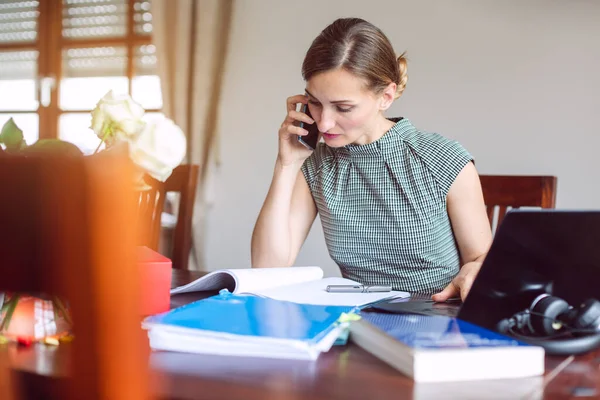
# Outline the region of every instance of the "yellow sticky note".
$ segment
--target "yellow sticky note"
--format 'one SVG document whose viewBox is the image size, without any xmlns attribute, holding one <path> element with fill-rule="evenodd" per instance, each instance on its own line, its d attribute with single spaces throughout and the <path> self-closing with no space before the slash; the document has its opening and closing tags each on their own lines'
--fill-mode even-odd
<svg viewBox="0 0 600 400">
<path fill-rule="evenodd" d="M 361 318 L 358 314 L 352 313 L 342 313 L 338 320 L 340 322 L 348 322 L 360 320 Z"/>
</svg>

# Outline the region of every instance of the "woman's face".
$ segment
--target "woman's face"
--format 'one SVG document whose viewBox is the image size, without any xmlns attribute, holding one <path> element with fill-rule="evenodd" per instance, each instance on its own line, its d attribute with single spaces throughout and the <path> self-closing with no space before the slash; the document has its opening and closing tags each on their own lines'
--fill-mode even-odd
<svg viewBox="0 0 600 400">
<path fill-rule="evenodd" d="M 339 147 L 351 144 L 361 145 L 373 142 L 383 135 L 390 128 L 389 121 L 384 118 L 382 112 L 389 107 L 394 98 L 395 84 L 390 84 L 382 94 L 377 95 L 367 88 L 366 80 L 355 76 L 343 69 L 337 69 L 316 74 L 307 83 L 308 107 L 327 145 L 334 147 Z"/>
</svg>

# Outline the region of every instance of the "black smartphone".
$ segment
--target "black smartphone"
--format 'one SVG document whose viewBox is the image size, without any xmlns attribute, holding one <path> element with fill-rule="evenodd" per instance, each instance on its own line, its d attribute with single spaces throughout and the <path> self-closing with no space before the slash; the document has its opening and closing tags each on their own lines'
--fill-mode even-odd
<svg viewBox="0 0 600 400">
<path fill-rule="evenodd" d="M 319 131 L 316 122 L 312 124 L 308 124 L 304 122 L 300 121 L 299 126 L 307 130 L 308 134 L 304 136 L 298 135 L 297 137 L 299 142 L 310 150 L 314 150 L 317 146 L 319 139 Z M 308 104 L 303 104 L 301 111 L 308 115 L 311 119 L 312 117 L 309 110 Z"/>
</svg>

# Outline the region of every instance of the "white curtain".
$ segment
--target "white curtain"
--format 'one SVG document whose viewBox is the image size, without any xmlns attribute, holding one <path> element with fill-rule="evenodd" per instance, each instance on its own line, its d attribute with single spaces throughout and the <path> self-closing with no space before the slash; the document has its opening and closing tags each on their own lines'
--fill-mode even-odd
<svg viewBox="0 0 600 400">
<path fill-rule="evenodd" d="M 205 218 L 210 205 L 212 176 L 215 172 L 219 162 L 217 155 L 218 135 L 217 117 L 233 10 L 233 0 L 153 0 L 152 5 L 153 27 L 153 41 L 156 47 L 157 60 L 163 98 L 163 112 L 186 132 L 188 143 L 187 163 L 200 165 L 200 174 L 193 221 L 193 240 L 190 264 L 190 269 L 205 269 L 204 245 L 205 239 Z"/>
</svg>

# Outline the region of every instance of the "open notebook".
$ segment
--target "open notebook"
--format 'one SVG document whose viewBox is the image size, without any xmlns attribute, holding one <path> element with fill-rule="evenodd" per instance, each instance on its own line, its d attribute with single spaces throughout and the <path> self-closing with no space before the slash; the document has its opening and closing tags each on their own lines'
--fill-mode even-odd
<svg viewBox="0 0 600 400">
<path fill-rule="evenodd" d="M 410 293 L 397 291 L 378 293 L 330 293 L 326 291 L 327 285 L 346 285 L 357 284 L 357 282 L 346 278 L 334 277 L 323 278 L 323 270 L 319 267 L 288 267 L 286 268 L 262 268 L 226 269 L 214 271 L 190 283 L 171 290 L 171 295 L 182 293 L 200 291 L 212 291 L 226 289 L 233 293 L 241 293 L 252 294 L 265 297 L 305 304 L 351 306 L 366 306 L 385 299 L 400 297 L 409 297 Z"/>
</svg>

